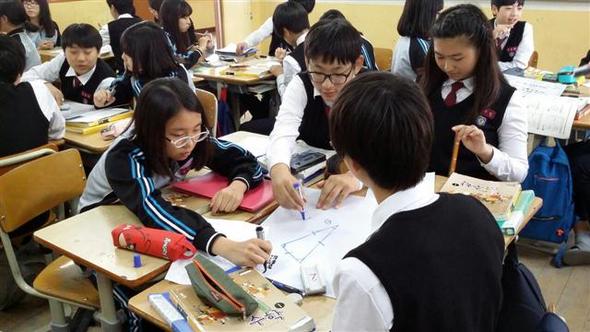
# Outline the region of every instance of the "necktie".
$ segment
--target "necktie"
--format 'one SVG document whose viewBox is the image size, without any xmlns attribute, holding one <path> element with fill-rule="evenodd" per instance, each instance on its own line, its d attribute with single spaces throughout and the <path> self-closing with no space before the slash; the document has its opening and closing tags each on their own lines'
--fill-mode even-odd
<svg viewBox="0 0 590 332">
<path fill-rule="evenodd" d="M 74 77 L 73 83 L 73 87 L 76 88 L 80 87 L 82 84 L 78 77 Z"/>
<path fill-rule="evenodd" d="M 445 99 L 444 102 L 447 107 L 450 107 L 456 104 L 456 98 L 457 98 L 456 94 L 458 90 L 464 87 L 464 85 L 462 81 L 456 81 L 458 82 L 454 82 L 451 86 L 451 90 L 450 92 Z"/>
</svg>

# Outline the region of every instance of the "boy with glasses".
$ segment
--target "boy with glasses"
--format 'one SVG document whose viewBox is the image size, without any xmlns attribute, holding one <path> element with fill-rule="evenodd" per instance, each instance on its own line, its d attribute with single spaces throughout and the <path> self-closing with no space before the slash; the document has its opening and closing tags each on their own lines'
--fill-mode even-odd
<svg viewBox="0 0 590 332">
<path fill-rule="evenodd" d="M 293 186 L 297 181 L 290 172 L 289 163 L 297 140 L 300 139 L 310 146 L 325 149 L 332 149 L 330 142 L 328 122 L 331 107 L 341 89 L 360 72 L 364 60 L 361 54 L 361 35 L 348 21 L 341 19 L 329 21 L 320 21 L 312 26 L 305 40 L 305 59 L 308 69 L 294 77 L 285 91 L 273 130 L 270 136 L 270 143 L 267 152 L 268 163 L 272 180 L 275 199 L 285 208 L 302 210 L 304 205 L 303 200 Z M 321 196 L 317 203 L 318 208 L 327 209 L 333 206 L 337 206 L 350 194 L 363 186 L 351 173 L 330 176 L 322 189 Z"/>
</svg>

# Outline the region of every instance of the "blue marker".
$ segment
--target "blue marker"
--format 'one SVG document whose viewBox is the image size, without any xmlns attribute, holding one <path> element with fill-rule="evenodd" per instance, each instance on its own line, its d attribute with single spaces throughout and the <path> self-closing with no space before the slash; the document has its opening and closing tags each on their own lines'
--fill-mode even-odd
<svg viewBox="0 0 590 332">
<path fill-rule="evenodd" d="M 266 278 L 272 284 L 279 289 L 286 292 L 291 293 L 296 293 L 302 296 L 305 296 L 303 291 L 296 288 L 279 282 L 271 279 L 270 278 Z"/>
<path fill-rule="evenodd" d="M 304 201 L 302 189 L 302 185 L 300 181 L 293 183 L 293 187 L 297 192 L 298 190 L 299 196 L 300 196 L 302 201 Z M 306 219 L 305 214 L 305 208 L 304 206 L 300 212 L 303 221 L 304 220 Z"/>
</svg>

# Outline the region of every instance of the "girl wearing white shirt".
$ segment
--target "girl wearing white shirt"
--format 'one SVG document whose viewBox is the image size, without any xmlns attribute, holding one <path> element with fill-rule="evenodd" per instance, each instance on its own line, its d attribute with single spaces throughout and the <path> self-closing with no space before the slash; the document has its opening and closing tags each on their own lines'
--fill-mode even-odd
<svg viewBox="0 0 590 332">
<path fill-rule="evenodd" d="M 398 23 L 397 30 L 400 36 L 395 47 L 391 67 L 391 71 L 395 74 L 417 81 L 417 75 L 422 69 L 424 59 L 428 51 L 430 44 L 429 31 L 437 16 L 443 7 L 443 0 L 408 0 L 405 3 L 403 12 Z"/>
<path fill-rule="evenodd" d="M 487 18 L 480 9 L 472 5 L 459 5 L 442 13 L 431 29 L 433 46 L 427 55 L 422 86 L 429 100 L 435 121 L 435 138 L 431 155 L 430 169 L 441 175 L 447 175 L 455 140 L 460 140 L 463 146 L 460 148 L 456 171 L 462 174 L 480 178 L 523 182 L 528 170 L 527 149 L 527 115 L 522 103 L 522 96 L 506 82 L 498 67 L 495 44 L 492 37 L 492 30 L 486 22 Z"/>
</svg>

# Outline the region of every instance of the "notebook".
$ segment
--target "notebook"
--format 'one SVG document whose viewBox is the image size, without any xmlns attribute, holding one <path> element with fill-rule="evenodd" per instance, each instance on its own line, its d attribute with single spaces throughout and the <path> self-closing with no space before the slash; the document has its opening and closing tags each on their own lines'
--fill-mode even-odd
<svg viewBox="0 0 590 332">
<path fill-rule="evenodd" d="M 211 198 L 220 190 L 226 187 L 229 184 L 227 178 L 213 172 L 184 181 L 175 183 L 171 186 L 177 190 L 191 194 Z M 239 207 L 243 210 L 250 212 L 255 212 L 267 205 L 274 199 L 272 189 L 272 183 L 268 180 L 263 180 L 263 182 L 257 187 L 246 192 Z"/>
</svg>

